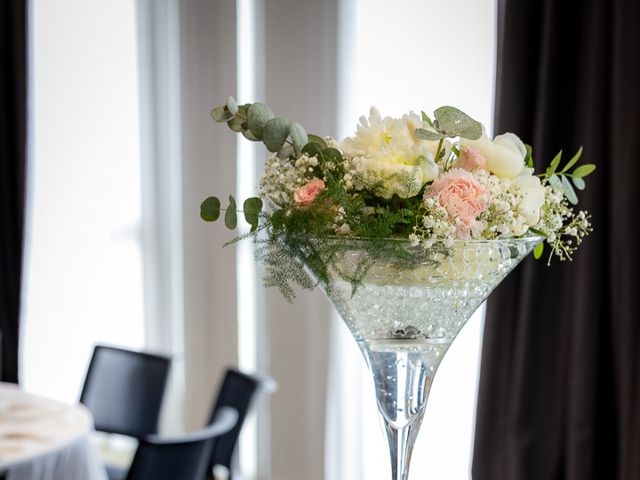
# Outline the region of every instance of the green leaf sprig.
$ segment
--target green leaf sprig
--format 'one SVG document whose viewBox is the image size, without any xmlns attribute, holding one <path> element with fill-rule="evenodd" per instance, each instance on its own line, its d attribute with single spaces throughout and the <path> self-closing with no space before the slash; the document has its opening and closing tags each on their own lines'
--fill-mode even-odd
<svg viewBox="0 0 640 480">
<path fill-rule="evenodd" d="M 578 198 L 574 188 L 582 191 L 585 187 L 585 183 L 584 178 L 596 170 L 596 164 L 584 164 L 577 167 L 571 172 L 569 171 L 578 161 L 582 157 L 583 149 L 581 146 L 576 153 L 564 166 L 562 170 L 558 170 L 562 159 L 562 150 L 554 157 L 544 173 L 539 174 L 543 182 L 547 182 L 555 189 L 563 193 L 569 202 L 575 206 L 578 202 Z"/>
<path fill-rule="evenodd" d="M 315 142 L 319 140 L 324 144 L 323 140 L 315 135 L 309 135 L 299 123 L 295 122 L 290 123 L 283 118 L 276 116 L 266 104 L 259 102 L 248 104 L 239 105 L 233 96 L 229 96 L 225 105 L 212 108 L 211 117 L 217 122 L 226 123 L 233 132 L 241 133 L 248 139 L 252 141 L 261 141 L 270 152 L 276 153 L 281 158 L 287 158 L 294 154 L 300 154 L 304 146 L 311 141 Z"/>
<path fill-rule="evenodd" d="M 449 106 L 442 106 L 434 111 L 434 118 L 433 122 L 428 115 L 423 111 L 421 113 L 423 122 L 427 123 L 434 130 L 429 130 L 421 128 L 415 129 L 415 136 L 423 140 L 439 141 L 434 159 L 438 161 L 443 152 L 442 148 L 444 140 L 447 138 L 459 137 L 471 140 L 478 140 L 482 135 L 483 129 L 481 124 L 457 108 Z"/>
<path fill-rule="evenodd" d="M 209 197 L 203 201 L 200 207 L 200 215 L 202 219 L 208 222 L 215 222 L 220 216 L 220 211 L 225 211 L 224 220 L 225 225 L 228 229 L 232 230 L 237 227 L 237 212 L 236 201 L 234 197 L 230 195 L 228 207 L 222 210 L 220 199 L 214 196 Z M 244 219 L 251 227 L 251 232 L 255 232 L 258 227 L 263 205 L 262 199 L 256 197 L 252 197 L 245 200 L 243 204 L 243 210 L 239 210 L 244 214 Z"/>
</svg>

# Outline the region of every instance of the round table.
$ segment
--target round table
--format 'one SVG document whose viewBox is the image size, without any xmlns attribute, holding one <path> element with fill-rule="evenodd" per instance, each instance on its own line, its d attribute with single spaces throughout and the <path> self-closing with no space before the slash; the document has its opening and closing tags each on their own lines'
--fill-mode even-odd
<svg viewBox="0 0 640 480">
<path fill-rule="evenodd" d="M 25 393 L 16 386 L 11 384 L 0 383 L 0 472 L 5 474 L 7 480 L 107 480 L 105 469 L 96 452 L 90 438 L 93 428 L 93 420 L 89 411 L 82 405 L 71 406 Z"/>
</svg>

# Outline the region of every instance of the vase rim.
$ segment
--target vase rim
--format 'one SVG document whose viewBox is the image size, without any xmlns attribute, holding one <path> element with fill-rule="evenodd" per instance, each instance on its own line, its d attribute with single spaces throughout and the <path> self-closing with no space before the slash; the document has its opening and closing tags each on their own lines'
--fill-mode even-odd
<svg viewBox="0 0 640 480">
<path fill-rule="evenodd" d="M 351 241 L 357 243 L 365 243 L 377 241 L 395 242 L 399 244 L 412 244 L 411 240 L 406 238 L 390 237 L 383 237 L 379 238 L 369 237 L 352 237 L 332 235 L 323 236 L 299 234 L 294 236 L 301 237 L 305 237 L 311 239 L 335 241 Z M 532 234 L 519 237 L 515 237 L 495 239 L 475 239 L 463 240 L 457 239 L 453 241 L 454 245 L 472 245 L 501 244 L 519 242 L 527 243 L 534 241 L 539 242 L 544 240 L 544 236 Z"/>
</svg>

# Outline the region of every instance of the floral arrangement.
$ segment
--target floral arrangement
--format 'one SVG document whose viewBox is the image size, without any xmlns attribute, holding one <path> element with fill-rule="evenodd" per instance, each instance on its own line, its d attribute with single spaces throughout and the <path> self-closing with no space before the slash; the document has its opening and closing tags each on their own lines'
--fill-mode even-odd
<svg viewBox="0 0 640 480">
<path fill-rule="evenodd" d="M 300 124 L 275 116 L 268 106 L 262 103 L 239 105 L 232 96 L 225 105 L 212 109 L 212 117 L 250 140 L 263 142 L 269 153 L 259 187 L 259 196 L 245 200 L 242 212 L 252 231 L 235 239 L 253 236 L 258 245 L 257 255 L 267 266 L 265 284 L 279 286 L 287 298 L 293 298 L 292 281 L 310 289 L 315 284 L 302 267 L 300 253 L 305 252 L 304 263 L 313 263 L 315 273 L 326 271 L 336 255 L 340 242 L 327 242 L 320 252 L 317 242 L 313 246 L 307 239 L 322 237 L 345 237 L 371 240 L 372 248 L 383 250 L 389 238 L 404 239 L 426 251 L 433 249 L 443 253 L 457 241 L 502 239 L 534 235 L 544 237 L 549 248 L 548 263 L 554 255 L 562 260 L 570 259 L 582 240 L 591 230 L 588 213 L 572 208 L 579 202 L 575 191 L 585 189 L 584 178 L 595 170 L 594 164 L 577 165 L 582 149 L 562 165 L 562 151 L 553 158 L 544 172 L 534 173 L 531 147 L 524 144 L 514 133 L 504 133 L 490 140 L 481 124 L 454 107 L 444 106 L 434 111 L 433 119 L 423 112 L 419 115 L 411 112 L 400 118 L 384 117 L 373 107 L 368 118 L 361 117 L 355 134 L 339 143 L 331 137 L 308 134 Z M 201 204 L 201 217 L 208 222 L 218 220 L 222 208 L 218 197 L 209 197 Z M 236 201 L 230 197 L 224 223 L 231 229 L 237 225 Z M 545 243 L 540 243 L 534 252 L 536 259 L 542 256 Z M 359 280 L 353 277 L 354 289 Z"/>
</svg>

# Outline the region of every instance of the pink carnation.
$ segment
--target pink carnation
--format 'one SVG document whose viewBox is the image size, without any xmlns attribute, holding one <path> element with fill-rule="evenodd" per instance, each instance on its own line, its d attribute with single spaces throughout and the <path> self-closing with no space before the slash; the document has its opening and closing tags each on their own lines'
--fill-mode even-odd
<svg viewBox="0 0 640 480">
<path fill-rule="evenodd" d="M 480 152 L 472 148 L 463 146 L 461 149 L 460 155 L 457 160 L 455 166 L 457 168 L 461 168 L 468 171 L 472 171 L 480 169 L 486 169 L 487 160 Z"/>
<path fill-rule="evenodd" d="M 424 196 L 425 200 L 429 198 L 435 198 L 446 211 L 451 219 L 458 224 L 458 238 L 468 239 L 471 232 L 478 233 L 483 227 L 482 223 L 477 221 L 477 217 L 486 210 L 488 203 L 488 196 L 485 188 L 469 171 L 459 168 L 454 168 L 437 179 L 426 191 Z"/>
<path fill-rule="evenodd" d="M 319 193 L 325 189 L 325 185 L 323 181 L 317 178 L 314 178 L 302 186 L 294 193 L 294 197 L 297 204 L 303 206 L 307 206 L 311 205 Z"/>
</svg>

